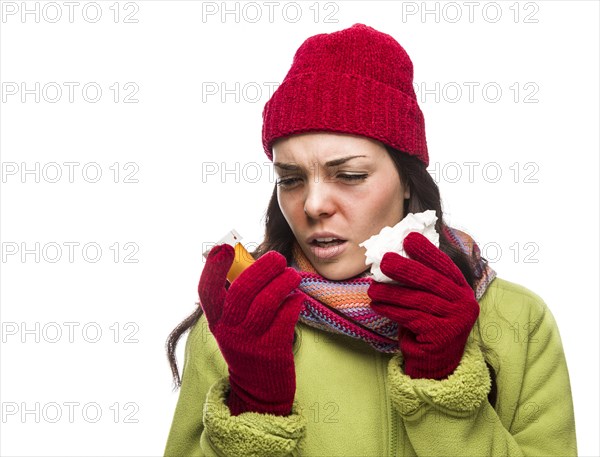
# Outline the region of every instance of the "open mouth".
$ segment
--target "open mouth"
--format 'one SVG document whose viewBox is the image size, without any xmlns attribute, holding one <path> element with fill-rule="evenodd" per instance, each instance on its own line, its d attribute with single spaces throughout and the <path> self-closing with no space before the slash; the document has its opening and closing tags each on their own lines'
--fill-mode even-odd
<svg viewBox="0 0 600 457">
<path fill-rule="evenodd" d="M 311 245 L 320 247 L 325 248 L 335 246 L 342 244 L 346 242 L 346 240 L 336 239 L 330 239 L 332 240 L 324 241 L 319 241 L 315 240 L 311 242 Z"/>
</svg>

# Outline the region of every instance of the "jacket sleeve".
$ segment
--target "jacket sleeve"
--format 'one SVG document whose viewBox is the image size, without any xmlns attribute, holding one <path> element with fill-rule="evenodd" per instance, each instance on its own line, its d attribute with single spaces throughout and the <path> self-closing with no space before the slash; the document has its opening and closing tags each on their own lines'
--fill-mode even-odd
<svg viewBox="0 0 600 457">
<path fill-rule="evenodd" d="M 297 399 L 293 403 L 292 414 L 285 416 L 248 412 L 232 417 L 226 403 L 229 386 L 225 363 L 221 356 L 213 336 L 208 329 L 203 315 L 191 331 L 186 344 L 181 389 L 164 454 L 167 457 L 195 456 L 216 457 L 266 456 L 271 457 L 298 456 L 306 430 L 306 419 L 300 414 Z"/>
<path fill-rule="evenodd" d="M 510 382 L 498 386 L 497 412 L 487 400 L 491 380 L 482 352 L 475 338 L 469 338 L 460 364 L 452 374 L 444 380 L 413 379 L 402 373 L 402 354 L 393 355 L 388 367 L 389 386 L 393 404 L 403 418 L 408 437 L 418 456 L 444 455 L 449 456 L 577 456 L 574 416 L 568 371 L 557 326 L 551 313 L 544 304 L 538 317 L 540 323 L 530 336 L 526 347 L 523 366 L 518 370 L 506 363 L 500 370 L 505 370 L 502 378 L 519 377 L 514 383 Z M 520 385 L 517 404 L 502 404 L 503 388 L 508 389 Z"/>
</svg>

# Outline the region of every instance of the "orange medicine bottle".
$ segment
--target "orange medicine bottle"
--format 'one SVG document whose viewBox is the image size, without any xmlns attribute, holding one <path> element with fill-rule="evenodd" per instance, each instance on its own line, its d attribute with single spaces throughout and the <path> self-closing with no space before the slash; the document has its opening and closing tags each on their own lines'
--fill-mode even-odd
<svg viewBox="0 0 600 457">
<path fill-rule="evenodd" d="M 228 244 L 234 247 L 235 254 L 233 263 L 227 275 L 227 279 L 230 284 L 249 266 L 256 261 L 240 242 L 242 238 L 236 230 L 233 229 L 217 242 L 215 245 Z M 213 246 L 202 254 L 206 258 Z"/>
</svg>

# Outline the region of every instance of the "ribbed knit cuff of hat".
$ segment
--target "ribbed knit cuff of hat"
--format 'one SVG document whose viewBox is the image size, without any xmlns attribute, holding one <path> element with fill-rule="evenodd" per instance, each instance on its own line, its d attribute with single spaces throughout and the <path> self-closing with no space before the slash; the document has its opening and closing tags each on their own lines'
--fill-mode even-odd
<svg viewBox="0 0 600 457">
<path fill-rule="evenodd" d="M 278 88 L 265 107 L 263 115 L 264 119 L 263 129 L 264 147 L 267 156 L 272 160 L 271 146 L 276 139 L 294 134 L 315 131 L 325 131 L 365 136 L 379 141 L 401 151 L 415 155 L 428 165 L 427 148 L 423 115 L 415 99 L 401 91 L 384 83 L 362 76 L 350 74 L 322 73 L 307 73 L 288 78 Z"/>
<path fill-rule="evenodd" d="M 388 375 L 392 402 L 401 416 L 408 420 L 415 420 L 428 410 L 432 408 L 452 416 L 461 417 L 470 415 L 484 402 L 491 388 L 491 378 L 482 353 L 476 341 L 470 339 L 467 343 L 463 356 L 458 366 L 453 373 L 443 380 L 425 379 L 414 379 L 406 375 L 402 369 L 403 358 L 400 352 L 396 354 L 390 359 L 388 366 Z"/>
</svg>

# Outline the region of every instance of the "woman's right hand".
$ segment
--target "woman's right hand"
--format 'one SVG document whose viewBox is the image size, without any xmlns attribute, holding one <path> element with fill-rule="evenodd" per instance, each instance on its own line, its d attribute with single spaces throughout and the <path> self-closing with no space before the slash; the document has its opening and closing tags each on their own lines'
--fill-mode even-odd
<svg viewBox="0 0 600 457">
<path fill-rule="evenodd" d="M 207 318 L 209 328 L 216 340 L 229 369 L 230 392 L 228 398 L 228 406 L 233 416 L 246 411 L 284 415 L 290 415 L 296 388 L 295 366 L 292 352 L 294 329 L 302 307 L 303 294 L 298 291 L 292 293 L 299 285 L 301 278 L 297 271 L 287 266 L 284 256 L 273 250 L 262 256 L 251 265 L 226 289 L 226 277 L 235 256 L 234 248 L 226 244 L 215 246 L 210 252 L 200 278 L 198 290 L 201 305 Z"/>
</svg>

